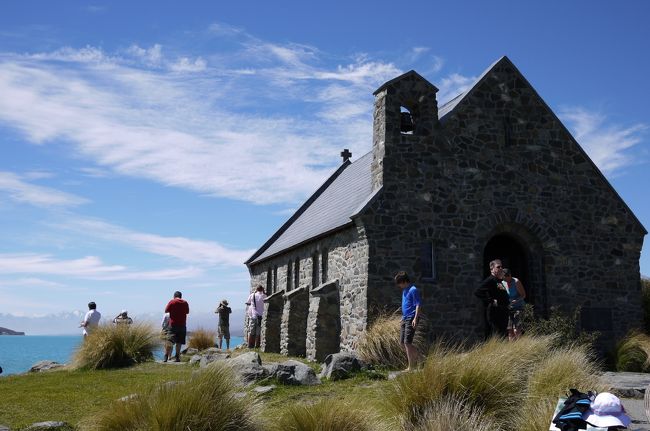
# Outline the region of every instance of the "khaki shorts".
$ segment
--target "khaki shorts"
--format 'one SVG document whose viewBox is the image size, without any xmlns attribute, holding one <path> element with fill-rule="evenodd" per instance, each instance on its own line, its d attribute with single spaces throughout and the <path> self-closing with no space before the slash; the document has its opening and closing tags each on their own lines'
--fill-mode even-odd
<svg viewBox="0 0 650 431">
<path fill-rule="evenodd" d="M 229 326 L 219 326 L 217 332 L 217 337 L 221 338 L 230 339 L 230 335 Z"/>
<path fill-rule="evenodd" d="M 261 324 L 262 318 L 260 317 L 256 317 L 258 318 L 250 318 L 248 324 L 248 332 L 249 336 L 261 336 Z"/>
</svg>

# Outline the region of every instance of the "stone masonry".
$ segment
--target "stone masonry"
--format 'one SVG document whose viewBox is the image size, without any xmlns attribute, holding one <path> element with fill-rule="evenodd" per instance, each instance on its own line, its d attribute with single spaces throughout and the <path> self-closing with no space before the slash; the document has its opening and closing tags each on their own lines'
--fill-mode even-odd
<svg viewBox="0 0 650 431">
<path fill-rule="evenodd" d="M 264 259 L 248 261 L 252 288 L 261 283 L 269 293 L 284 291 L 290 294 L 274 294 L 268 302 L 268 311 L 283 312 L 280 325 L 277 317 L 266 317 L 265 337 L 272 352 L 279 344 L 283 353 L 298 352 L 316 360 L 329 353 L 352 350 L 372 319 L 382 310 L 391 312 L 399 307 L 400 297 L 391 279 L 397 270 L 407 270 L 421 290 L 431 336 L 478 340 L 482 333 L 481 308 L 472 291 L 487 273 L 487 261 L 500 257 L 525 284 L 527 299 L 544 316 L 553 305 L 567 309 L 582 306 L 581 325 L 588 330 L 599 330 L 605 349 L 641 322 L 639 258 L 646 230 L 536 91 L 505 56 L 490 67 L 467 92 L 438 108 L 437 88 L 413 71 L 385 83 L 375 93 L 372 159 L 367 175 L 373 189 L 341 228 L 304 241 Z M 293 319 L 295 297 L 300 297 L 300 312 L 306 318 Z M 320 214 L 311 221 L 317 223 L 328 214 Z M 291 348 L 292 338 L 300 345 Z"/>
</svg>

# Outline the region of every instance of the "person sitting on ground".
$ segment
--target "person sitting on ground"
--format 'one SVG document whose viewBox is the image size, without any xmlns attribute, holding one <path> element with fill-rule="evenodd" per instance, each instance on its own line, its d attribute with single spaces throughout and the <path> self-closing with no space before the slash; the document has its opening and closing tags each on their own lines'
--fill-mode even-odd
<svg viewBox="0 0 650 431">
<path fill-rule="evenodd" d="M 215 311 L 218 315 L 218 328 L 217 333 L 218 343 L 218 347 L 221 351 L 223 339 L 225 338 L 227 351 L 230 347 L 229 314 L 230 315 L 232 311 L 228 305 L 228 301 L 224 298 L 220 303 Z"/>
<path fill-rule="evenodd" d="M 261 344 L 261 326 L 264 309 L 264 301 L 266 297 L 263 286 L 258 285 L 255 292 L 250 294 L 247 301 L 249 322 L 248 329 L 248 348 L 259 348 Z"/>
<path fill-rule="evenodd" d="M 83 328 L 83 334 L 84 338 L 94 331 L 94 330 L 99 324 L 101 317 L 101 313 L 96 309 L 97 307 L 95 302 L 89 302 L 88 305 L 89 310 L 86 314 L 83 320 L 80 325 L 81 328 Z"/>
<path fill-rule="evenodd" d="M 131 325 L 133 322 L 132 317 L 131 319 L 128 315 L 128 311 L 126 310 L 122 310 L 120 314 L 119 314 L 113 319 L 113 323 L 119 326 L 122 325 Z"/>
<path fill-rule="evenodd" d="M 182 345 L 186 343 L 186 333 L 187 335 L 186 324 L 187 314 L 189 314 L 189 305 L 186 301 L 182 299 L 182 294 L 180 291 L 176 291 L 166 307 L 164 312 L 169 313 L 169 327 L 170 343 L 167 344 L 164 358 L 164 362 L 167 362 L 171 357 L 173 343 L 176 346 L 174 362 L 180 362 L 180 357 Z"/>
<path fill-rule="evenodd" d="M 512 276 L 510 269 L 504 267 L 503 272 L 504 278 L 502 282 L 506 289 L 510 300 L 509 306 L 508 335 L 509 340 L 513 341 L 517 339 L 521 336 L 522 330 L 520 326 L 521 317 L 525 304 L 526 292 L 520 280 Z"/>
<path fill-rule="evenodd" d="M 420 316 L 421 302 L 419 291 L 415 285 L 411 283 L 408 275 L 405 271 L 400 271 L 394 276 L 395 283 L 402 291 L 402 318 L 400 330 L 400 343 L 406 352 L 408 363 L 407 372 L 413 370 L 419 361 L 419 353 L 417 349 L 413 344 L 413 340 L 416 332 Z"/>
<path fill-rule="evenodd" d="M 492 336 L 507 337 L 508 311 L 509 298 L 508 294 L 501 282 L 503 278 L 503 268 L 501 260 L 495 259 L 489 263 L 490 270 L 490 274 L 479 286 L 473 293 L 482 301 L 485 308 L 485 323 L 486 321 L 485 336 L 486 340 Z"/>
</svg>

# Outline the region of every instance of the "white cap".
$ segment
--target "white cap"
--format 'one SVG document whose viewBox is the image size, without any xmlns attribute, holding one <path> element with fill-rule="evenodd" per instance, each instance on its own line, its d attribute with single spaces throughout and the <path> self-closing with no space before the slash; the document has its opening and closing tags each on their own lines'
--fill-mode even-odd
<svg viewBox="0 0 650 431">
<path fill-rule="evenodd" d="M 592 426 L 607 428 L 608 427 L 627 427 L 630 423 L 630 418 L 627 416 L 619 398 L 609 392 L 604 392 L 599 394 L 591 404 L 591 408 L 583 414 L 583 419 Z"/>
<path fill-rule="evenodd" d="M 123 309 L 120 314 L 128 314 L 128 311 L 125 309 Z"/>
</svg>

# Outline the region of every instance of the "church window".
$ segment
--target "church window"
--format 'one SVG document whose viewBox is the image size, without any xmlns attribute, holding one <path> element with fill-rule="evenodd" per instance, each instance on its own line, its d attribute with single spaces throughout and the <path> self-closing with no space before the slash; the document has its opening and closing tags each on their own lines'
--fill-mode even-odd
<svg viewBox="0 0 650 431">
<path fill-rule="evenodd" d="M 286 286 L 286 291 L 288 292 L 292 290 L 292 269 L 293 263 L 294 262 L 290 261 L 287 265 L 287 269 Z"/>
<path fill-rule="evenodd" d="M 315 288 L 321 284 L 320 282 L 319 263 L 319 257 L 317 253 L 315 253 L 312 257 L 312 288 Z"/>
<path fill-rule="evenodd" d="M 277 265 L 275 265 L 273 271 L 273 293 L 277 292 L 279 290 L 278 287 L 278 277 L 277 272 L 278 274 L 278 269 Z"/>
<path fill-rule="evenodd" d="M 421 244 L 420 255 L 420 267 L 423 279 L 433 280 L 436 278 L 435 261 L 435 252 L 433 243 L 430 241 Z"/>
<path fill-rule="evenodd" d="M 321 278 L 322 283 L 326 283 L 328 280 L 328 251 L 329 250 L 325 249 L 322 252 L 322 265 L 321 263 L 322 269 L 322 280 Z"/>
<path fill-rule="evenodd" d="M 266 294 L 268 294 L 269 295 L 273 293 L 272 274 L 272 269 L 270 268 L 269 267 L 267 271 L 266 290 Z"/>
<path fill-rule="evenodd" d="M 294 275 L 295 279 L 294 284 L 294 288 L 298 288 L 300 285 L 300 262 L 299 258 L 296 258 L 295 261 L 295 268 Z"/>
<path fill-rule="evenodd" d="M 403 134 L 413 135 L 415 127 L 414 124 L 414 119 L 412 114 L 410 110 L 403 106 L 400 106 L 400 132 Z"/>
</svg>

